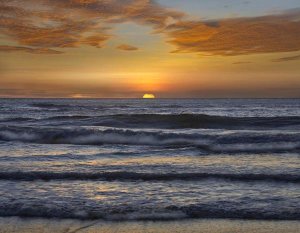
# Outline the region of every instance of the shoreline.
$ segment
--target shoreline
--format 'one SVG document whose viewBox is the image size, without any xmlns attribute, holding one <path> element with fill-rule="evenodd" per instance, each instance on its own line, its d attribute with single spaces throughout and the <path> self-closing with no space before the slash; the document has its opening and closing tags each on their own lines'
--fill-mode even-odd
<svg viewBox="0 0 300 233">
<path fill-rule="evenodd" d="M 70 233 L 81 232 L 91 233 L 98 232 L 110 233 L 114 232 L 135 233 L 148 233 L 152 232 L 159 233 L 193 232 L 210 233 L 230 233 L 234 232 L 257 233 L 295 233 L 299 232 L 300 226 L 300 221 L 294 220 L 247 220 L 225 219 L 188 219 L 180 220 L 158 221 L 116 221 L 94 220 L 57 219 L 33 218 L 7 217 L 0 217 L 0 233 L 15 233 L 19 232 L 26 233 L 36 233 L 41 232 L 45 233 L 56 232 L 66 232 Z"/>
</svg>

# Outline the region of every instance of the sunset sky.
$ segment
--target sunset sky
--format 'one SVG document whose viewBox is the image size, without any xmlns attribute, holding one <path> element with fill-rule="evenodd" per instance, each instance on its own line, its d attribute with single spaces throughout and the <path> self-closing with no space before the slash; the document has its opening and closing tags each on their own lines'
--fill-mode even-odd
<svg viewBox="0 0 300 233">
<path fill-rule="evenodd" d="M 294 0 L 172 0 L 46 0 L 0 0 L 0 97 L 73 97 L 138 98 L 147 93 L 152 93 L 161 98 L 187 98 L 198 97 L 202 98 L 277 97 L 300 97 L 300 0 Z"/>
</svg>

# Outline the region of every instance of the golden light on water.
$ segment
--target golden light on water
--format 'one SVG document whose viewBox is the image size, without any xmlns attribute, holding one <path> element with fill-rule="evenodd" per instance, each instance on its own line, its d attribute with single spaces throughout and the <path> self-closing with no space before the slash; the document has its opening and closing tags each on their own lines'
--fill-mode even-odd
<svg viewBox="0 0 300 233">
<path fill-rule="evenodd" d="M 153 94 L 144 94 L 143 97 L 145 99 L 154 99 L 155 97 L 155 95 Z"/>
</svg>

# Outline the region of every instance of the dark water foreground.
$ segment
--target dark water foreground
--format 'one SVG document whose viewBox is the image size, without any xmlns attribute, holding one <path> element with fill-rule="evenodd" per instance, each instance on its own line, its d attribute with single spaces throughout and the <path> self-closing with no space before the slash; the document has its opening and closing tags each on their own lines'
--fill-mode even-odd
<svg viewBox="0 0 300 233">
<path fill-rule="evenodd" d="M 164 221 L 138 221 L 123 222 L 95 221 L 64 220 L 54 219 L 50 220 L 44 219 L 23 219 L 14 217 L 12 218 L 0 218 L 0 233 L 42 233 L 73 233 L 77 232 L 86 233 L 94 233 L 98 232 L 105 233 L 156 233 L 180 233 L 184 232 L 193 233 L 255 233 L 298 233 L 300 228 L 300 221 L 260 221 L 254 220 L 250 221 L 240 220 L 215 220 L 211 219 L 201 220 Z"/>
<path fill-rule="evenodd" d="M 300 101 L 296 99 L 290 100 L 146 100 L 83 100 L 23 99 L 10 100 L 0 99 L 0 216 L 5 217 L 18 216 L 20 217 L 115 221 L 124 220 L 173 220 L 209 218 L 214 219 L 289 220 L 300 220 Z"/>
</svg>

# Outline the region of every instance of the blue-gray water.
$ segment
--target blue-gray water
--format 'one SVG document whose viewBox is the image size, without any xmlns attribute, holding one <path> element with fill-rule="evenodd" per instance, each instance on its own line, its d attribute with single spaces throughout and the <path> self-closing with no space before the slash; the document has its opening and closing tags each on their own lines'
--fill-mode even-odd
<svg viewBox="0 0 300 233">
<path fill-rule="evenodd" d="M 0 216 L 20 216 L 119 220 L 124 219 L 162 219 L 207 218 L 282 219 L 300 220 L 300 99 L 281 100 L 277 99 L 261 100 L 132 100 L 125 99 L 111 100 L 35 99 L 0 99 Z"/>
</svg>

